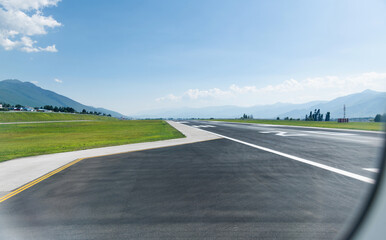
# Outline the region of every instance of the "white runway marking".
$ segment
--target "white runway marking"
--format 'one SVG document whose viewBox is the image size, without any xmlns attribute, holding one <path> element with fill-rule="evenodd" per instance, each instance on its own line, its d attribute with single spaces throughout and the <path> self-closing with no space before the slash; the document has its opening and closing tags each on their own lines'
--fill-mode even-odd
<svg viewBox="0 0 386 240">
<path fill-rule="evenodd" d="M 192 127 L 199 128 L 209 128 L 214 127 L 216 126 L 210 125 L 191 125 Z"/>
<path fill-rule="evenodd" d="M 307 134 L 301 133 L 289 133 L 282 131 L 261 131 L 258 133 L 264 133 L 262 134 L 270 133 L 274 133 L 276 134 L 274 135 L 287 137 L 292 136 L 307 136 Z"/>
<path fill-rule="evenodd" d="M 315 162 L 302 158 L 281 152 L 271 149 L 253 144 L 236 139 L 212 132 L 206 130 L 200 129 L 203 131 L 208 132 L 223 138 L 236 142 L 255 148 L 261 150 L 275 154 L 281 156 L 300 162 L 317 167 L 322 169 L 342 175 L 348 177 L 364 182 L 372 184 L 374 184 L 376 180 L 366 177 L 360 175 L 336 168 L 323 164 Z"/>
<path fill-rule="evenodd" d="M 371 172 L 378 173 L 379 171 L 379 169 L 375 168 L 363 168 L 363 170 L 370 171 Z"/>
<path fill-rule="evenodd" d="M 279 132 L 275 135 L 279 136 L 283 136 L 285 137 L 292 136 L 305 136 L 308 134 L 296 133 L 291 133 L 283 132 Z"/>
<path fill-rule="evenodd" d="M 324 135 L 339 136 L 352 136 L 357 134 L 347 133 L 334 132 L 320 131 L 302 131 L 306 133 L 319 134 Z"/>
<path fill-rule="evenodd" d="M 318 134 L 322 135 L 335 136 L 353 136 L 357 134 L 347 133 L 334 132 L 320 131 L 302 131 L 302 133 L 290 133 L 283 131 L 260 131 L 259 133 L 267 134 L 269 133 L 273 133 L 278 136 L 306 136 Z"/>
<path fill-rule="evenodd" d="M 317 137 L 332 138 L 343 141 L 357 142 L 367 144 L 369 144 L 370 140 L 361 140 L 356 138 L 359 135 L 352 133 L 331 132 L 325 131 L 306 131 L 290 132 L 281 131 L 273 130 L 261 130 L 263 131 L 259 131 L 259 133 L 264 134 L 275 134 L 276 136 L 289 137 Z M 351 136 L 355 138 L 352 138 L 348 137 L 348 136 Z"/>
</svg>

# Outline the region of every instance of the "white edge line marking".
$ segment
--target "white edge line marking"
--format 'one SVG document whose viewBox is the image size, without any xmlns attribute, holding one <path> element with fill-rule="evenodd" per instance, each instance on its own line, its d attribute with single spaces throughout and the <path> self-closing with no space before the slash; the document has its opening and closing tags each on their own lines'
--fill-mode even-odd
<svg viewBox="0 0 386 240">
<path fill-rule="evenodd" d="M 253 144 L 236 139 L 222 135 L 205 130 L 201 129 L 200 130 L 208 132 L 223 138 L 237 142 L 245 145 L 259 149 L 265 151 L 278 155 L 297 161 L 310 165 L 317 167 L 336 173 L 367 183 L 373 184 L 376 182 L 373 179 L 366 177 L 353 173 L 343 170 L 332 167 L 305 159 L 288 154 L 284 153 L 271 149 Z"/>
<path fill-rule="evenodd" d="M 370 171 L 371 172 L 378 173 L 379 171 L 379 169 L 375 168 L 363 168 L 363 170 Z"/>
</svg>

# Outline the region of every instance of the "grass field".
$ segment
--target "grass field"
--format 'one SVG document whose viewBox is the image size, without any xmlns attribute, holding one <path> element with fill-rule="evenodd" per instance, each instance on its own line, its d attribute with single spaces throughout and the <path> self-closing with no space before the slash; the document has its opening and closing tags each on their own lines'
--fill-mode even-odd
<svg viewBox="0 0 386 240">
<path fill-rule="evenodd" d="M 36 124 L 32 123 L 28 124 L 16 124 L 0 125 L 0 162 L 7 160 L 21 157 L 86 149 L 99 147 L 160 140 L 185 137 L 183 135 L 164 121 L 156 120 L 146 120 L 142 121 L 126 120 L 118 120 L 114 121 L 73 122 Z"/>
<path fill-rule="evenodd" d="M 258 123 L 263 124 L 282 125 L 300 126 L 315 127 L 332 128 L 349 129 L 366 130 L 375 131 L 383 131 L 383 124 L 378 122 L 357 122 L 343 123 L 331 122 L 333 121 L 328 122 L 306 121 L 284 120 L 252 120 L 230 119 L 216 119 L 212 121 L 240 122 L 247 123 Z"/>
<path fill-rule="evenodd" d="M 18 122 L 47 121 L 70 120 L 117 120 L 117 119 L 110 117 L 93 115 L 83 114 L 58 113 L 51 113 L 31 112 L 0 112 L 0 122 Z"/>
</svg>

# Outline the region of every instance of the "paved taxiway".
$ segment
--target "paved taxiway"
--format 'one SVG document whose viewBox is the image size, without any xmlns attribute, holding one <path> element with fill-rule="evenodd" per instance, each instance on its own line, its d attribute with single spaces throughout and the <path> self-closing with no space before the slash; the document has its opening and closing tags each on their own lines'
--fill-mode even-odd
<svg viewBox="0 0 386 240">
<path fill-rule="evenodd" d="M 188 121 L 183 124 L 215 133 L 227 138 L 169 147 L 86 159 L 58 173 L 0 204 L 0 235 L 10 239 L 165 239 L 238 239 L 331 239 L 343 233 L 354 219 L 363 205 L 367 195 L 373 186 L 367 179 L 376 179 L 377 173 L 367 169 L 376 169 L 384 135 L 377 133 L 285 127 L 198 121 Z M 365 178 L 361 180 L 264 150 L 265 148 L 344 171 Z M 253 147 L 244 143 L 252 144 L 261 148 Z"/>
</svg>

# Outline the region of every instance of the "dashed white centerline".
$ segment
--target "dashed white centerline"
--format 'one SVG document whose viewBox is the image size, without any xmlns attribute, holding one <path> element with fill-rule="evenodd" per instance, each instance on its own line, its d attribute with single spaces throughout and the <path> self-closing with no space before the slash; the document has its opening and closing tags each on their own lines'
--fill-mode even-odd
<svg viewBox="0 0 386 240">
<path fill-rule="evenodd" d="M 363 170 L 370 171 L 371 172 L 378 173 L 379 171 L 379 169 L 375 168 L 363 168 Z"/>
<path fill-rule="evenodd" d="M 364 176 L 336 168 L 323 164 L 315 162 L 302 158 L 288 154 L 278 151 L 264 147 L 253 144 L 236 139 L 212 132 L 205 130 L 201 129 L 199 130 L 204 131 L 218 136 L 229 140 L 243 144 L 248 146 L 268 152 L 281 156 L 300 162 L 317 167 L 322 169 L 342 175 L 348 177 L 364 182 L 372 184 L 376 183 L 375 182 L 375 180 Z"/>
</svg>

